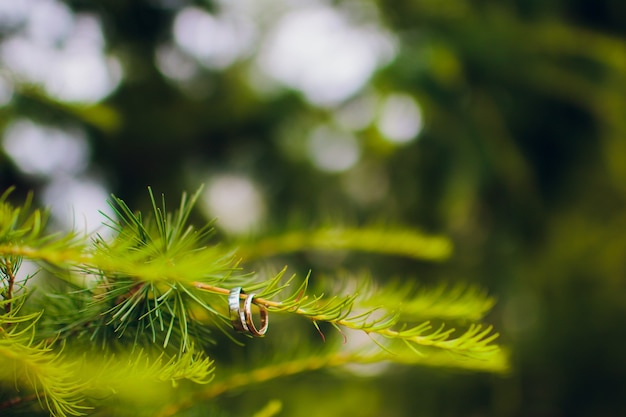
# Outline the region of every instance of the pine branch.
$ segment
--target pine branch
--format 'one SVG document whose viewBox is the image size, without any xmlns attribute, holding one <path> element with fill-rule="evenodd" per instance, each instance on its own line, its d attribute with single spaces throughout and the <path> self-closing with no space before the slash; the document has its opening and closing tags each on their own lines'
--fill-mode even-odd
<svg viewBox="0 0 626 417">
<path fill-rule="evenodd" d="M 184 194 L 179 208 L 173 215 L 166 214 L 165 201 L 159 208 L 151 192 L 154 220 L 144 220 L 140 213 L 135 214 L 118 198 L 113 205 L 120 218 L 112 226 L 119 234 L 111 244 L 98 239 L 88 256 L 81 254 L 79 268 L 101 277 L 99 289 L 103 292 L 94 297 L 94 303 L 109 307 L 99 314 L 109 317 L 106 325 L 114 325 L 114 331 L 121 335 L 133 324 L 144 321 L 143 325 L 135 328 L 138 338 L 148 332 L 153 343 L 157 341 L 156 334 L 165 332 L 162 340 L 163 346 L 167 347 L 174 332 L 178 332 L 180 343 L 179 348 L 182 353 L 194 337 L 189 331 L 188 321 L 194 321 L 190 304 L 200 307 L 216 319 L 213 323 L 228 322 L 227 315 L 204 297 L 203 293 L 227 295 L 229 291 L 223 283 L 235 281 L 230 275 L 236 268 L 231 253 L 226 254 L 217 246 L 202 246 L 211 232 L 207 227 L 196 231 L 186 223 L 198 192 L 189 200 Z M 428 321 L 413 325 L 401 321 L 402 315 L 411 314 L 410 309 L 358 309 L 361 298 L 357 294 L 341 297 L 306 296 L 307 279 L 289 297 L 280 302 L 263 298 L 278 294 L 290 284 L 279 284 L 282 273 L 265 283 L 254 283 L 254 277 L 248 279 L 260 293 L 255 302 L 275 312 L 288 312 L 306 317 L 314 323 L 323 322 L 382 336 L 386 338 L 403 340 L 413 347 L 429 346 L 464 355 L 484 354 L 497 351 L 498 347 L 491 343 L 498 337 L 489 326 L 473 325 L 457 336 L 453 328 L 440 327 L 434 330 Z M 482 315 L 490 304 L 488 300 L 470 309 L 476 315 Z M 354 239 L 343 239 L 358 248 L 371 247 Z M 430 294 L 430 313 L 437 312 L 432 303 L 435 297 Z M 399 294 L 397 290 L 389 299 L 397 303 Z M 449 297 L 443 307 L 450 307 L 455 297 Z M 477 298 L 470 293 L 461 302 Z M 408 306 L 415 308 L 419 300 L 415 300 Z M 66 258 L 61 262 L 72 262 Z"/>
<path fill-rule="evenodd" d="M 361 229 L 349 228 L 334 228 L 329 227 L 313 230 L 290 232 L 282 235 L 264 238 L 257 241 L 252 241 L 238 245 L 237 250 L 242 257 L 249 260 L 308 250 L 332 251 L 341 250 L 359 251 L 389 255 L 396 255 L 425 260 L 440 261 L 447 259 L 452 251 L 452 245 L 449 239 L 442 236 L 430 236 L 410 230 L 398 229 L 366 228 Z"/>
<path fill-rule="evenodd" d="M 195 347 L 191 347 L 183 354 L 169 357 L 162 353 L 140 350 L 136 352 L 111 355 L 83 361 L 79 367 L 81 375 L 93 375 L 88 381 L 85 391 L 100 391 L 127 392 L 131 396 L 138 396 L 137 392 L 128 389 L 134 386 L 141 386 L 144 391 L 159 391 L 158 383 L 167 382 L 175 385 L 179 382 L 185 380 L 202 385 L 207 384 L 212 381 L 215 371 L 212 360 L 205 357 L 202 352 L 196 351 Z"/>
<path fill-rule="evenodd" d="M 101 352 L 93 352 L 95 358 L 82 351 L 72 354 L 65 350 L 54 349 L 53 343 L 36 342 L 36 323 L 41 317 L 41 312 L 19 317 L 14 313 L 0 316 L 0 381 L 15 380 L 20 385 L 33 391 L 33 394 L 15 398 L 5 402 L 0 407 L 10 407 L 20 403 L 37 400 L 55 417 L 75 416 L 83 414 L 92 407 L 85 405 L 88 397 L 92 398 L 105 397 L 111 393 L 129 393 L 130 395 L 121 397 L 136 404 L 146 394 L 146 402 L 155 401 L 154 392 L 166 397 L 169 390 L 168 385 L 162 386 L 163 382 L 177 383 L 183 379 L 199 384 L 207 384 L 213 379 L 214 371 L 213 362 L 191 346 L 184 354 L 167 357 L 162 353 L 148 353 L 144 350 L 128 355 L 105 355 Z M 138 394 L 134 387 L 142 386 L 141 394 Z"/>
<path fill-rule="evenodd" d="M 383 288 L 370 283 L 369 288 L 365 284 L 363 290 L 367 292 L 365 300 L 360 304 L 364 307 L 372 307 L 390 305 L 401 300 L 400 310 L 404 320 L 420 320 L 437 318 L 447 320 L 469 320 L 473 321 L 482 319 L 495 305 L 495 299 L 478 287 L 458 284 L 452 286 L 444 284 L 431 288 L 420 288 L 412 281 L 387 283 Z"/>
<path fill-rule="evenodd" d="M 85 249 L 85 240 L 76 234 L 70 233 L 65 235 L 45 233 L 45 227 L 49 212 L 36 209 L 31 211 L 32 195 L 29 195 L 22 207 L 13 207 L 6 201 L 13 189 L 10 188 L 0 196 L 0 256 L 4 258 L 12 257 L 17 258 L 21 257 L 50 263 L 54 265 L 79 264 L 87 260 L 88 256 L 84 253 Z"/>
<path fill-rule="evenodd" d="M 500 352 L 488 361 L 470 358 L 453 358 L 447 352 L 433 351 L 428 356 L 416 355 L 402 343 L 392 343 L 380 349 L 370 343 L 363 342 L 351 343 L 338 343 L 329 340 L 319 349 L 304 348 L 301 343 L 294 342 L 298 337 L 283 338 L 274 345 L 275 355 L 264 353 L 266 359 L 261 367 L 253 361 L 233 367 L 222 367 L 227 369 L 211 384 L 193 391 L 185 398 L 163 408 L 156 416 L 161 417 L 173 416 L 201 402 L 206 402 L 225 394 L 260 385 L 271 380 L 283 378 L 299 374 L 329 369 L 346 367 L 354 365 L 390 364 L 416 365 L 503 373 L 508 370 L 508 357 L 504 352 Z M 359 335 L 356 333 L 348 335 L 349 340 Z M 249 356 L 254 357 L 255 351 Z"/>
<path fill-rule="evenodd" d="M 309 276 L 299 281 L 296 275 L 286 276 L 286 268 L 267 280 L 260 281 L 258 275 L 242 273 L 236 256 L 258 257 L 306 249 L 348 249 L 433 259 L 447 256 L 450 246 L 446 239 L 425 237 L 412 232 L 344 229 L 296 233 L 244 245 L 237 255 L 231 248 L 213 244 L 211 224 L 197 230 L 187 223 L 198 194 L 184 196 L 174 213 L 167 213 L 164 197 L 157 201 L 151 191 L 152 215 L 144 218 L 115 197 L 111 203 L 117 218 L 108 218 L 109 225 L 117 234 L 111 241 L 97 237 L 91 241 L 72 233 L 50 236 L 44 233 L 44 212 L 14 208 L 6 203 L 6 192 L 0 199 L 0 259 L 5 311 L 13 313 L 17 310 L 6 306 L 16 300 L 12 289 L 21 258 L 49 264 L 62 284 L 57 292 L 52 292 L 45 297 L 46 315 L 31 318 L 30 330 L 37 324 L 37 332 L 0 352 L 6 359 L 16 354 L 28 363 L 30 381 L 39 381 L 32 387 L 52 413 L 62 417 L 81 411 L 83 396 L 92 390 L 109 392 L 126 390 L 113 382 L 134 373 L 140 381 L 167 380 L 173 383 L 184 380 L 206 385 L 213 377 L 213 364 L 204 354 L 203 349 L 214 340 L 212 332 L 218 329 L 234 340 L 227 301 L 231 288 L 241 286 L 249 293 L 255 293 L 254 303 L 276 315 L 305 317 L 323 335 L 320 324 L 327 323 L 347 338 L 357 332 L 368 337 L 371 349 L 343 350 L 320 357 L 313 355 L 256 367 L 251 374 L 214 381 L 201 391 L 206 398 L 232 388 L 283 375 L 345 364 L 386 361 L 500 372 L 506 368 L 506 357 L 495 342 L 498 335 L 491 326 L 475 323 L 493 306 L 493 299 L 474 287 L 418 289 L 402 283 L 378 289 L 370 279 L 345 296 L 312 295 L 309 290 Z M 108 362 L 84 358 L 80 365 L 65 359 L 70 351 L 99 349 Z M 435 327 L 432 319 L 471 322 L 465 329 L 456 330 L 445 323 Z M 67 350 L 53 350 L 50 342 L 56 339 L 64 340 Z M 93 367 L 120 369 L 120 375 L 93 371 Z M 52 367 L 73 377 L 71 384 L 52 372 Z M 112 352 L 130 350 L 131 357 L 110 356 Z M 7 341 L 11 323 L 0 334 Z M 78 370 L 93 376 L 88 378 L 70 373 Z"/>
<path fill-rule="evenodd" d="M 302 293 L 302 288 L 306 285 L 301 285 L 290 298 L 282 302 L 278 302 L 255 296 L 256 303 L 276 312 L 286 312 L 306 317 L 314 323 L 324 322 L 354 330 L 359 330 L 369 334 L 376 334 L 386 338 L 403 340 L 410 345 L 434 347 L 457 354 L 471 356 L 484 356 L 497 352 L 499 347 L 491 343 L 498 338 L 498 334 L 492 332 L 492 326 L 483 326 L 479 324 L 473 324 L 460 335 L 456 337 L 451 336 L 456 332 L 454 328 L 446 329 L 443 325 L 437 329 L 433 329 L 429 321 L 413 326 L 408 326 L 400 321 L 401 315 L 400 311 L 385 312 L 377 308 L 358 313 L 351 314 L 359 294 L 342 297 L 333 297 L 329 299 L 324 299 L 320 296 L 308 297 Z M 196 282 L 196 287 L 213 293 L 227 295 L 229 290 Z"/>
<path fill-rule="evenodd" d="M 82 386 L 74 372 L 76 362 L 66 362 L 59 352 L 55 352 L 50 344 L 43 342 L 35 343 L 35 325 L 42 313 L 37 313 L 21 316 L 16 315 L 19 307 L 0 317 L 0 380 L 5 381 L 14 380 L 19 384 L 27 387 L 34 392 L 34 396 L 54 417 L 79 416 L 89 407 L 82 405 L 82 398 L 80 394 Z"/>
<path fill-rule="evenodd" d="M 359 354 L 346 354 L 336 353 L 323 356 L 313 354 L 280 363 L 275 363 L 269 366 L 233 373 L 227 377 L 215 382 L 203 390 L 195 392 L 189 398 L 182 402 L 170 405 L 162 410 L 156 417 L 167 417 L 175 415 L 182 410 L 190 407 L 200 401 L 206 401 L 236 389 L 264 382 L 278 378 L 316 370 L 335 367 L 351 363 L 358 361 Z"/>
</svg>

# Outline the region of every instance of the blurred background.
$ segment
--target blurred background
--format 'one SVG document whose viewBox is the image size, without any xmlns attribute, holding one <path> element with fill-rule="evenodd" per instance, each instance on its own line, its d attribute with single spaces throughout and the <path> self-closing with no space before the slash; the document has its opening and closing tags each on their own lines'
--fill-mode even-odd
<svg viewBox="0 0 626 417">
<path fill-rule="evenodd" d="M 218 232 L 226 239 L 331 223 L 352 225 L 384 224 L 406 226 L 451 237 L 455 255 L 440 265 L 397 259 L 367 259 L 377 278 L 404 277 L 429 284 L 460 281 L 482 285 L 499 300 L 490 318 L 512 351 L 513 373 L 505 377 L 408 367 L 380 375 L 327 378 L 319 372 L 266 384 L 257 395 L 284 401 L 283 415 L 295 416 L 626 416 L 626 210 L 626 1 L 501 0 L 392 0 L 144 0 L 124 1 L 0 0 L 0 190 L 16 184 L 15 200 L 34 190 L 37 204 L 50 206 L 54 228 L 97 230 L 111 192 L 135 208 L 147 207 L 147 186 L 175 201 L 184 190 L 193 191 L 204 183 L 198 221 L 218 218 Z M 339 259 L 295 259 L 313 270 L 336 267 Z M 245 413 L 230 398 L 223 398 L 220 412 Z M 349 268 L 366 261 L 358 257 L 341 264 Z"/>
</svg>

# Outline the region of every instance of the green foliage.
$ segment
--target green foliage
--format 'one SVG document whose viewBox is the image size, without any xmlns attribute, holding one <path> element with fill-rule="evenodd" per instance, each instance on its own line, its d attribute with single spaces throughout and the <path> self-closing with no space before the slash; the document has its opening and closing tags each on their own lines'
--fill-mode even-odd
<svg viewBox="0 0 626 417">
<path fill-rule="evenodd" d="M 22 304 L 24 296 L 22 295 L 19 299 L 13 298 L 2 301 L 2 307 L 12 306 L 11 310 L 0 316 L 0 369 L 1 379 L 4 385 L 13 381 L 34 393 L 31 399 L 38 399 L 54 416 L 80 415 L 84 407 L 81 402 L 82 383 L 75 378 L 74 370 L 76 362 L 62 356 L 62 352 L 55 352 L 49 342 L 36 340 L 35 325 L 42 313 L 35 313 L 21 316 L 17 314 Z"/>
<path fill-rule="evenodd" d="M 18 209 L 6 203 L 7 192 L 0 201 L 0 256 L 5 314 L 0 317 L 0 356 L 3 384 L 6 391 L 15 380 L 20 390 L 0 404 L 8 412 L 16 405 L 24 406 L 35 400 L 56 417 L 106 411 L 121 415 L 169 415 L 226 392 L 284 376 L 328 368 L 390 362 L 504 373 L 507 368 L 506 355 L 494 341 L 499 336 L 490 327 L 479 322 L 493 305 L 493 299 L 474 287 L 419 289 L 402 284 L 378 288 L 365 274 L 342 278 L 357 285 L 345 295 L 313 294 L 310 288 L 311 277 L 286 276 L 286 268 L 266 279 L 241 267 L 249 259 L 291 251 L 334 248 L 438 259 L 449 253 L 449 243 L 443 238 L 429 238 L 406 230 L 356 229 L 321 230 L 278 237 L 243 243 L 239 254 L 228 245 L 214 244 L 211 224 L 198 229 L 188 223 L 198 193 L 183 196 L 177 210 L 168 213 L 164 197 L 158 203 L 150 190 L 153 211 L 149 217 L 133 211 L 117 197 L 110 202 L 116 216 L 106 219 L 116 235 L 111 239 L 82 237 L 73 233 L 48 236 L 45 231 L 45 212 L 27 209 L 30 201 Z M 245 368 L 235 364 L 223 369 L 209 355 L 225 341 L 223 335 L 241 344 L 231 328 L 226 296 L 236 285 L 256 294 L 255 303 L 268 310 L 273 321 L 272 334 L 263 340 L 268 352 L 261 360 L 245 359 Z M 33 288 L 17 275 L 21 260 L 39 262 L 55 278 L 42 295 L 25 300 Z M 281 406 L 272 402 L 258 415 L 275 415 Z M 289 325 L 288 317 L 300 317 L 314 326 Z M 306 339 L 313 329 L 319 331 L 325 343 Z M 135 395 L 135 386 L 141 386 L 143 394 Z M 25 307 L 33 313 L 17 315 Z M 214 380 L 216 367 L 222 371 Z M 357 342 L 363 334 L 367 342 Z"/>
</svg>

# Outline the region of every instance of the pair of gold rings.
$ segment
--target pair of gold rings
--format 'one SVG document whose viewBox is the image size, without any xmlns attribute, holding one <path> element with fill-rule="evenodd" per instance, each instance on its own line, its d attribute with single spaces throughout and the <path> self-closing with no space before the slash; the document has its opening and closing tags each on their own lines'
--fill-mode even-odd
<svg viewBox="0 0 626 417">
<path fill-rule="evenodd" d="M 268 329 L 269 321 L 268 312 L 264 305 L 257 304 L 259 308 L 260 314 L 261 327 L 257 330 L 252 317 L 252 305 L 255 293 L 245 294 L 241 287 L 236 287 L 230 290 L 228 299 L 230 318 L 234 329 L 239 332 L 254 337 L 263 337 Z M 245 297 L 242 301 L 243 295 Z"/>
</svg>

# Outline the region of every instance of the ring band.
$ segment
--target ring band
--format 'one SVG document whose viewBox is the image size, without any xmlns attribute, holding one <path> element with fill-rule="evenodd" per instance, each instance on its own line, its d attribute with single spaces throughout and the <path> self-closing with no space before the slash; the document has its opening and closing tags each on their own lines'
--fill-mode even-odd
<svg viewBox="0 0 626 417">
<path fill-rule="evenodd" d="M 241 294 L 245 294 L 241 287 L 236 287 L 230 290 L 228 299 L 229 311 L 230 319 L 233 327 L 237 332 L 244 333 L 251 333 L 246 324 L 246 319 L 244 313 L 241 309 Z"/>
<path fill-rule="evenodd" d="M 267 309 L 262 305 L 257 304 L 260 310 L 261 328 L 257 329 L 252 319 L 252 315 L 251 306 L 253 299 L 256 294 L 251 293 L 246 297 L 244 305 L 244 314 L 246 327 L 248 331 L 252 336 L 259 337 L 263 337 L 268 329 L 269 321 L 269 317 Z"/>
</svg>

